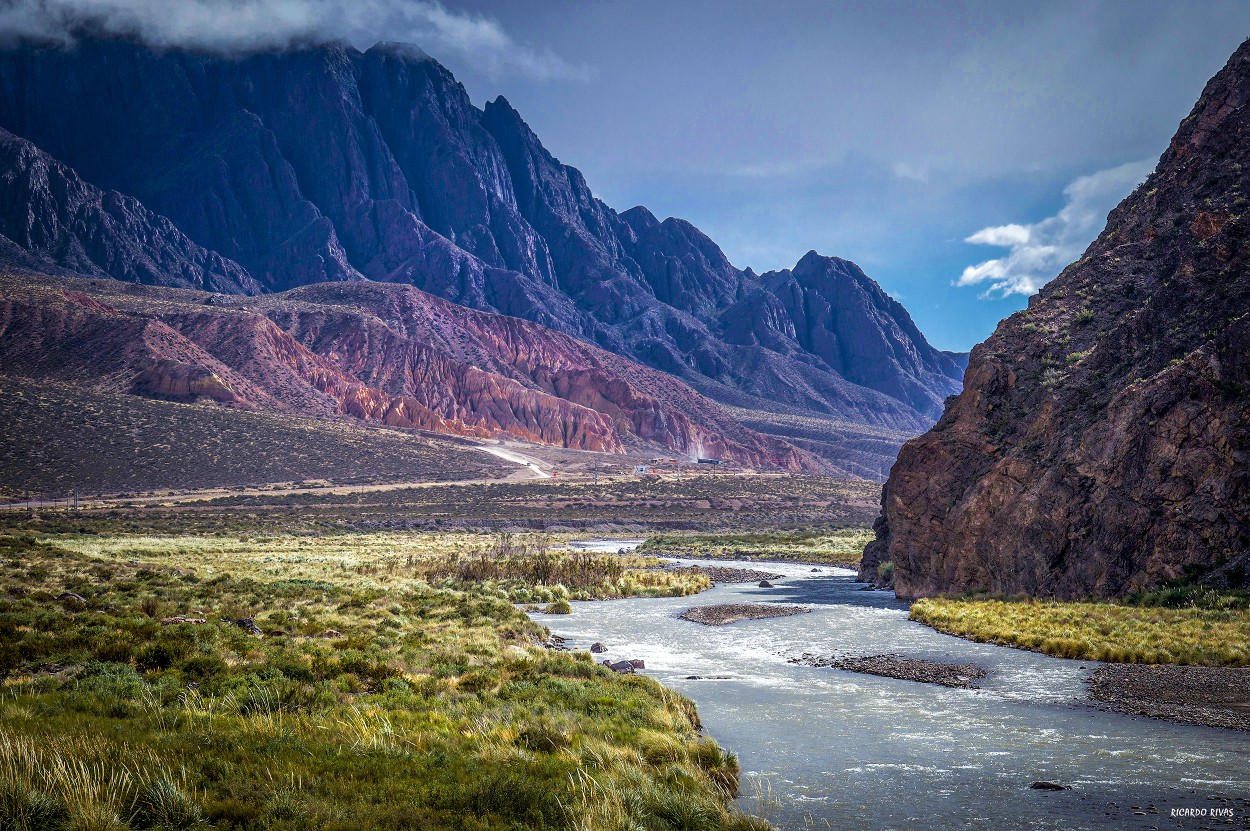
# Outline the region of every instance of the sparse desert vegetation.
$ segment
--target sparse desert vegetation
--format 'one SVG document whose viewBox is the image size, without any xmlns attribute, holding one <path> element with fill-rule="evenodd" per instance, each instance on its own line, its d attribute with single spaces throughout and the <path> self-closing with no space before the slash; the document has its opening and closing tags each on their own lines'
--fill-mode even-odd
<svg viewBox="0 0 1250 831">
<path fill-rule="evenodd" d="M 745 425 L 764 433 L 778 436 L 792 444 L 832 460 L 846 473 L 875 480 L 885 480 L 900 446 L 913 436 L 907 432 L 831 418 L 818 417 L 812 414 L 786 414 L 763 409 L 752 409 L 728 407 L 729 411 Z"/>
<path fill-rule="evenodd" d="M 401 481 L 435 481 L 502 478 L 517 467 L 447 439 L 430 439 L 408 432 L 277 414 L 235 410 L 214 405 L 188 405 L 4 377 L 0 379 L 0 444 L 6 456 L 0 468 L 0 499 L 16 500 L 40 495 L 64 500 L 76 487 L 84 499 L 99 494 L 326 480 L 342 483 Z"/>
<path fill-rule="evenodd" d="M 173 496 L 159 501 L 112 505 L 71 512 L 64 510 L 0 510 L 0 527 L 48 532 L 85 528 L 108 533 L 229 534 L 243 529 L 276 532 L 323 533 L 333 530 L 543 530 L 556 533 L 578 529 L 621 535 L 722 528 L 733 534 L 763 529 L 808 528 L 828 524 L 861 525 L 872 521 L 880 501 L 880 486 L 872 482 L 792 475 L 706 475 L 678 481 L 616 477 L 599 483 L 555 479 L 503 482 L 452 483 L 373 490 L 336 488 L 302 493 L 255 491 L 212 499 Z"/>
<path fill-rule="evenodd" d="M 867 526 L 840 529 L 804 530 L 733 534 L 672 534 L 651 536 L 638 551 L 660 555 L 692 558 L 741 559 L 818 563 L 854 568 L 860 564 L 864 548 L 875 536 Z"/>
<path fill-rule="evenodd" d="M 1168 663 L 1213 666 L 1250 666 L 1250 599 L 1242 593 L 1212 594 L 1210 602 L 1202 606 L 1122 605 L 1106 602 L 1078 602 L 957 598 L 926 598 L 913 603 L 910 618 L 945 632 L 979 641 L 1036 650 L 1056 657 L 1127 663 Z"/>
<path fill-rule="evenodd" d="M 0 606 L 0 724 L 0 814 L 8 827 L 51 829 L 385 829 L 756 829 L 768 827 L 731 807 L 740 780 L 736 759 L 700 733 L 691 702 L 642 676 L 622 676 L 595 664 L 590 657 L 542 649 L 543 630 L 507 601 L 507 580 L 417 576 L 420 568 L 490 552 L 515 559 L 533 555 L 535 543 L 513 540 L 382 535 L 306 538 L 240 534 L 228 537 L 46 536 L 24 533 L 0 537 L 0 572 L 6 596 Z M 554 603 L 573 592 L 551 588 Z"/>
</svg>

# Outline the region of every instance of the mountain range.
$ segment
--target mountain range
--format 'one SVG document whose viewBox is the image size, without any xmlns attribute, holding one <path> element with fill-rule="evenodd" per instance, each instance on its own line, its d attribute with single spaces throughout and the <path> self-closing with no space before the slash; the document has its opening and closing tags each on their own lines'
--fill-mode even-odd
<svg viewBox="0 0 1250 831">
<path fill-rule="evenodd" d="M 702 448 L 745 463 L 883 478 L 901 441 L 933 424 L 946 398 L 959 391 L 966 357 L 929 346 L 905 310 L 852 262 L 809 252 L 793 268 L 760 274 L 734 267 L 711 239 L 680 218 L 660 220 L 642 206 L 618 214 L 592 194 L 578 170 L 557 161 L 502 96 L 480 110 L 445 68 L 408 44 L 380 44 L 363 53 L 344 44 L 235 57 L 152 49 L 126 40 L 82 38 L 72 46 L 25 44 L 0 51 L 0 260 L 14 273 L 115 279 L 157 287 L 124 310 L 95 291 L 79 292 L 109 309 L 71 308 L 73 318 L 97 317 L 74 337 L 89 347 L 120 315 L 140 314 L 127 331 L 165 325 L 202 351 L 131 349 L 125 385 L 134 392 L 178 387 L 163 374 L 215 375 L 233 392 L 208 398 L 246 407 L 307 409 L 474 435 L 503 434 L 571 447 L 619 449 L 632 440 L 691 454 Z M 307 395 L 279 396 L 267 385 L 288 371 L 276 363 L 244 380 L 242 345 L 264 337 L 308 350 L 299 386 Z M 36 279 L 20 301 L 10 297 L 0 369 L 30 373 L 32 341 L 18 348 L 21 315 L 67 315 L 67 299 L 56 297 L 52 307 L 14 309 L 56 295 Z M 199 304 L 199 314 L 155 310 L 162 287 L 211 293 L 169 295 L 168 308 Z"/>
</svg>

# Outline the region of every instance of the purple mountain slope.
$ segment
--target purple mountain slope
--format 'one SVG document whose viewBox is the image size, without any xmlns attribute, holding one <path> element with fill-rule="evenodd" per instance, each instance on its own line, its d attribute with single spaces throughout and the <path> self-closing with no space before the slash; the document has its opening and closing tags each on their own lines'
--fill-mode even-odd
<svg viewBox="0 0 1250 831">
<path fill-rule="evenodd" d="M 81 180 L 73 170 L 53 159 L 28 142 L 0 128 L 0 257 L 13 264 L 44 271 L 67 271 L 88 276 L 111 277 L 139 283 L 204 289 L 228 293 L 254 293 L 261 290 L 245 269 L 230 260 L 193 242 L 166 218 L 152 213 L 135 199 L 113 191 L 105 192 Z"/>
<path fill-rule="evenodd" d="M 619 214 L 594 197 L 579 171 L 556 160 L 502 97 L 478 109 L 447 70 L 414 47 L 383 43 L 364 52 L 340 45 L 230 58 L 174 51 L 157 52 L 123 41 L 82 39 L 73 48 L 27 45 L 0 51 L 0 126 L 37 146 L 86 183 L 127 196 L 241 273 L 201 284 L 225 292 L 272 292 L 317 282 L 366 279 L 409 284 L 466 306 L 526 318 L 667 372 L 722 403 L 797 417 L 823 419 L 909 435 L 925 429 L 940 415 L 944 398 L 958 391 L 966 357 L 938 351 L 928 344 L 903 309 L 852 263 L 809 253 L 793 269 L 759 275 L 733 267 L 713 241 L 682 219 L 659 220 L 641 206 Z M 22 219 L 22 182 L 3 170 L 5 192 L 0 195 L 0 223 Z M 82 259 L 44 250 L 44 260 L 80 272 Z M 893 456 L 873 450 L 867 474 L 881 477 Z M 89 273 L 148 280 L 95 262 Z M 171 284 L 188 285 L 185 273 L 174 268 Z"/>
</svg>

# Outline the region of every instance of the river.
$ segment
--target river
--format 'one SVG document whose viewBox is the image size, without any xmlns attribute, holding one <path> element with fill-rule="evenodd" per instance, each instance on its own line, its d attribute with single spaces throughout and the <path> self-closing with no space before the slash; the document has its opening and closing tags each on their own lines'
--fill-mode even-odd
<svg viewBox="0 0 1250 831">
<path fill-rule="evenodd" d="M 969 642 L 907 620 L 907 605 L 888 592 L 866 591 L 849 570 L 793 564 L 717 562 L 782 574 L 772 589 L 724 584 L 693 597 L 576 602 L 569 617 L 535 616 L 577 650 L 599 641 L 610 649 L 602 658 L 644 658 L 647 674 L 696 701 L 707 732 L 738 756 L 744 773 L 742 807 L 785 829 L 1134 829 L 1250 827 L 1250 734 L 1104 712 L 1085 702 L 1085 685 L 1097 663 L 1058 659 L 1026 651 Z M 957 689 L 788 663 L 786 658 L 808 652 L 829 656 L 894 654 L 981 665 L 990 672 L 977 689 Z M 709 627 L 676 617 L 690 607 L 736 602 L 802 604 L 813 609 L 809 614 Z M 1071 785 L 1067 792 L 1045 792 L 1028 788 L 1037 779 Z M 603 551 L 632 546 L 635 541 L 603 541 Z"/>
</svg>

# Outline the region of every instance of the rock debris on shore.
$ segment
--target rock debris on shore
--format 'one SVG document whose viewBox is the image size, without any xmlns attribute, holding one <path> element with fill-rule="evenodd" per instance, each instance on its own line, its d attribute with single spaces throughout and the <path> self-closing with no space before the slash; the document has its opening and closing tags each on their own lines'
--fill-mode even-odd
<svg viewBox="0 0 1250 831">
<path fill-rule="evenodd" d="M 1090 686 L 1091 698 L 1114 711 L 1212 727 L 1250 730 L 1250 668 L 1170 665 L 1110 664 L 1101 667 L 1094 673 Z"/>
<path fill-rule="evenodd" d="M 683 619 L 702 624 L 716 626 L 725 625 L 744 620 L 754 620 L 795 615 L 810 612 L 810 607 L 772 604 L 725 604 L 692 608 L 678 616 Z"/>
<path fill-rule="evenodd" d="M 727 584 L 748 583 L 780 579 L 783 575 L 775 573 L 749 569 L 719 566 L 685 566 L 668 569 L 675 573 L 705 574 L 715 584 Z"/>
</svg>

